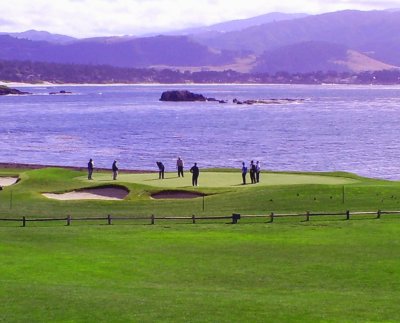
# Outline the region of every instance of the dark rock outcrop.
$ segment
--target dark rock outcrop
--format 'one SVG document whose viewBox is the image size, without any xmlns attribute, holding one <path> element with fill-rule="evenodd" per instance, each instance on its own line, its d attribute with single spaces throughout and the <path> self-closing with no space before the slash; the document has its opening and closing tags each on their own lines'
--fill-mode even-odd
<svg viewBox="0 0 400 323">
<path fill-rule="evenodd" d="M 227 103 L 227 101 L 225 100 L 220 100 L 213 98 L 207 98 L 207 101 L 210 102 L 217 102 L 223 104 L 223 103 Z"/>
<path fill-rule="evenodd" d="M 161 101 L 183 102 L 198 101 L 217 102 L 222 104 L 229 102 L 225 100 L 221 100 L 214 98 L 209 98 L 205 97 L 201 94 L 196 94 L 186 90 L 174 90 L 172 91 L 166 91 L 162 93 L 160 100 Z M 253 99 L 241 101 L 235 98 L 232 102 L 239 105 L 257 105 L 280 104 L 297 103 L 305 101 L 303 99 L 292 99 L 288 98 L 274 99 L 275 98 L 269 99 Z"/>
<path fill-rule="evenodd" d="M 52 92 L 48 93 L 51 95 L 64 94 L 71 94 L 73 93 L 68 91 L 62 90 L 58 92 Z"/>
<path fill-rule="evenodd" d="M 278 104 L 297 103 L 302 102 L 305 100 L 303 99 L 291 99 L 287 98 L 283 99 L 270 99 L 254 100 L 250 100 L 240 101 L 235 98 L 232 102 L 240 105 L 243 104 L 251 105 L 256 104 L 260 105 L 265 104 Z"/>
<path fill-rule="evenodd" d="M 20 91 L 16 89 L 10 88 L 6 86 L 2 85 L 0 85 L 0 95 L 23 95 L 29 94 L 31 93 L 27 92 Z"/>
<path fill-rule="evenodd" d="M 161 96 L 160 101 L 170 101 L 177 102 L 184 101 L 182 102 L 197 101 L 204 101 L 208 100 L 201 94 L 192 93 L 192 92 L 185 90 L 175 90 L 171 91 L 167 91 L 163 92 Z"/>
</svg>

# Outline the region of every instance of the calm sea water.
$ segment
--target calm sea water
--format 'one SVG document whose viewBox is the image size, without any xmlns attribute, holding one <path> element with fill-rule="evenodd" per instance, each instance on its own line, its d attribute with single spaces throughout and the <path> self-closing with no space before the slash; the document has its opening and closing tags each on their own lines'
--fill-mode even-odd
<svg viewBox="0 0 400 323">
<path fill-rule="evenodd" d="M 130 86 L 91 86 L 25 87 L 33 96 L 0 96 L 0 162 L 10 162 L 59 165 L 86 166 L 88 159 L 93 158 L 97 167 L 111 167 L 113 159 L 118 159 L 121 168 L 136 169 L 155 169 L 157 160 L 163 161 L 168 170 L 174 170 L 176 158 L 180 155 L 188 167 L 195 161 L 201 167 L 240 167 L 242 161 L 260 160 L 263 169 L 276 170 L 323 171 L 348 171 L 367 176 L 391 179 L 400 179 L 400 87 L 382 86 L 319 86 L 261 85 L 134 85 Z M 219 99 L 232 100 L 281 98 L 304 99 L 301 103 L 247 106 L 234 104 L 204 103 L 169 103 L 158 101 L 162 92 L 170 89 L 185 89 Z M 49 91 L 71 90 L 71 95 L 49 95 Z"/>
</svg>

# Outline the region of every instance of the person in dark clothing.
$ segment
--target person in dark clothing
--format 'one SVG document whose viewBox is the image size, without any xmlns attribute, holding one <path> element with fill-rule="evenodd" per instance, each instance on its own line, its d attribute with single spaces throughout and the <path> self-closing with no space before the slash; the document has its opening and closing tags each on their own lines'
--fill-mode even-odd
<svg viewBox="0 0 400 323">
<path fill-rule="evenodd" d="M 251 182 L 252 184 L 256 183 L 256 164 L 255 166 L 253 159 L 250 163 L 250 176 Z"/>
<path fill-rule="evenodd" d="M 118 175 L 118 171 L 117 160 L 114 160 L 114 161 L 112 165 L 113 176 L 113 180 L 116 180 Z"/>
<path fill-rule="evenodd" d="M 256 164 L 256 182 L 259 183 L 260 178 L 261 166 L 259 161 L 257 161 Z"/>
<path fill-rule="evenodd" d="M 190 173 L 192 173 L 192 185 L 194 186 L 198 186 L 199 169 L 197 166 L 197 163 L 194 163 L 194 166 L 190 169 Z"/>
<path fill-rule="evenodd" d="M 92 159 L 90 159 L 88 163 L 88 168 L 87 166 L 88 172 L 88 180 L 92 180 L 92 176 L 94 168 L 94 163 Z"/>
<path fill-rule="evenodd" d="M 247 184 L 246 183 L 247 168 L 244 161 L 243 163 L 242 161 L 242 175 L 243 185 Z"/>
<path fill-rule="evenodd" d="M 156 163 L 159 169 L 159 179 L 164 179 L 164 173 L 165 167 L 162 162 L 158 161 Z"/>
<path fill-rule="evenodd" d="M 179 156 L 177 162 L 177 163 L 178 177 L 182 177 L 180 176 L 184 177 L 183 169 L 184 165 L 183 161 Z"/>
</svg>

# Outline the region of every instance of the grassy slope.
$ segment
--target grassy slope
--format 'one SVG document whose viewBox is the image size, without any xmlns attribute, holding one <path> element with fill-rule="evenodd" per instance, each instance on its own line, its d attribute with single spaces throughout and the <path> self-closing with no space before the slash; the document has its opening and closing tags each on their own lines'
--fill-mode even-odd
<svg viewBox="0 0 400 323">
<path fill-rule="evenodd" d="M 42 192 L 63 192 L 84 187 L 101 185 L 111 183 L 109 174 L 95 173 L 95 181 L 84 180 L 85 173 L 69 170 L 49 168 L 44 170 L 20 171 L 21 182 L 0 192 L 0 217 L 26 216 L 49 217 L 70 215 L 74 216 L 135 215 L 205 215 L 229 215 L 235 212 L 254 214 L 274 212 L 333 211 L 356 210 L 400 209 L 400 184 L 396 182 L 383 181 L 367 179 L 344 173 L 318 174 L 285 173 L 281 174 L 274 173 L 262 174 L 263 183 L 275 185 L 229 185 L 240 181 L 240 174 L 232 172 L 202 172 L 200 183 L 209 184 L 200 186 L 198 190 L 212 195 L 205 197 L 205 212 L 202 211 L 202 199 L 182 200 L 150 200 L 149 194 L 171 186 L 170 181 L 182 183 L 185 188 L 190 178 L 181 179 L 173 178 L 162 181 L 156 180 L 145 181 L 158 174 L 147 174 L 143 175 L 131 174 L 121 175 L 117 183 L 127 186 L 131 192 L 126 200 L 117 202 L 103 201 L 54 201 L 41 196 Z M 285 184 L 290 178 L 292 185 L 278 185 L 280 177 Z M 13 170 L 2 170 L 0 174 L 13 175 Z M 222 177 L 225 187 L 215 187 Z M 343 186 L 345 190 L 345 204 L 342 200 Z M 316 183 L 331 183 L 322 185 Z"/>
<path fill-rule="evenodd" d="M 292 322 L 393 322 L 400 321 L 398 299 L 400 295 L 400 218 L 386 215 L 379 220 L 364 217 L 351 220 L 314 218 L 309 222 L 301 222 L 297 219 L 278 219 L 272 224 L 246 220 L 237 225 L 214 223 L 190 225 L 166 222 L 156 226 L 121 223 L 111 226 L 88 223 L 84 225 L 77 223 L 68 228 L 62 223 L 29 223 L 28 228 L 20 228 L 18 224 L 0 223 L 0 322 L 42 322 L 46 321 L 69 322 L 264 322 L 269 321 Z M 214 188 L 199 188 L 210 193 L 218 193 L 206 198 L 206 214 L 230 214 L 235 211 L 251 213 L 282 211 L 365 209 L 399 209 L 400 187 L 398 183 L 365 179 L 349 174 L 321 174 L 355 179 L 356 183 L 345 185 L 346 201 L 342 204 L 342 185 L 299 184 L 288 186 L 257 186 Z M 52 201 L 39 196 L 42 191 L 64 191 L 87 186 L 87 182 L 80 179 L 83 173 L 59 169 L 45 169 L 23 172 L 19 170 L 0 170 L 0 176 L 21 173 L 21 183 L 0 192 L 0 213 L 1 217 L 29 216 L 130 214 L 201 214 L 201 199 L 186 201 L 157 201 L 148 199 L 148 193 L 159 188 L 130 182 L 122 183 L 131 189 L 130 199 L 120 202 L 66 202 Z M 8 202 L 12 191 L 13 203 L 11 210 Z"/>
</svg>

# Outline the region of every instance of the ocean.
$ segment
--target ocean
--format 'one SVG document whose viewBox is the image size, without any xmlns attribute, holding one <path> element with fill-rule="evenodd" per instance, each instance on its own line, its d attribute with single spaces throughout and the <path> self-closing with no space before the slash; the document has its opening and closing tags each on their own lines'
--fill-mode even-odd
<svg viewBox="0 0 400 323">
<path fill-rule="evenodd" d="M 260 161 L 263 170 L 284 171 L 348 171 L 364 176 L 387 179 L 400 179 L 400 142 L 398 138 L 400 130 L 400 86 L 290 85 L 181 85 L 33 86 L 25 86 L 20 89 L 33 93 L 26 96 L 0 96 L 0 162 L 7 162 L 86 167 L 89 158 L 93 158 L 96 167 L 110 168 L 114 159 L 118 160 L 121 169 L 157 170 L 156 161 L 163 161 L 167 171 L 174 171 L 178 155 L 184 160 L 187 170 L 196 161 L 200 168 L 231 167 L 241 168 L 241 162 Z M 214 102 L 159 102 L 162 91 L 184 89 L 229 102 L 225 104 Z M 239 105 L 231 102 L 235 98 L 239 100 L 254 99 L 294 99 L 297 101 L 278 104 L 258 105 Z M 71 94 L 49 95 L 60 90 L 71 91 Z"/>
</svg>

